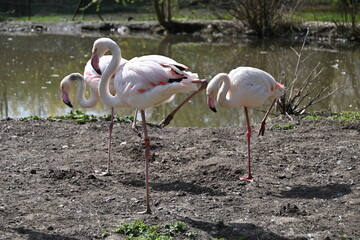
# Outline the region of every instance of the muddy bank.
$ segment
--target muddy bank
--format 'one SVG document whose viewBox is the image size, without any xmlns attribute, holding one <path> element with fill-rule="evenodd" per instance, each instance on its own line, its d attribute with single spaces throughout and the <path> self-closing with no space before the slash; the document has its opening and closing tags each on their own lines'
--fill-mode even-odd
<svg viewBox="0 0 360 240">
<path fill-rule="evenodd" d="M 71 33 L 78 33 L 92 31 L 109 31 L 116 32 L 120 34 L 139 33 L 163 34 L 164 30 L 157 21 L 99 21 L 73 21 L 51 22 L 15 21 L 6 21 L 4 22 L 0 22 L 0 31 L 5 32 L 49 32 L 70 34 Z M 325 22 L 306 22 L 304 23 L 294 24 L 283 29 L 279 36 L 292 38 L 306 34 L 308 28 L 310 31 L 309 38 L 320 40 L 344 41 L 348 38 L 350 30 L 342 26 L 340 27 L 333 23 Z M 194 24 L 199 30 L 193 34 L 218 36 L 231 35 L 242 37 L 255 37 L 254 32 L 247 30 L 240 22 L 225 20 L 212 20 L 202 21 L 183 21 L 189 24 Z"/>
<path fill-rule="evenodd" d="M 113 176 L 104 177 L 97 175 L 106 168 L 108 122 L 104 120 L 80 125 L 71 120 L 54 121 L 38 120 L 0 120 L 0 194 L 0 239 L 51 239 L 80 240 L 99 239 L 106 230 L 111 233 L 110 239 L 123 239 L 112 232 L 117 222 L 128 222 L 139 219 L 150 225 L 171 223 L 181 221 L 187 224 L 188 231 L 196 234 L 199 240 L 219 238 L 236 239 L 242 237 L 248 240 L 324 239 L 335 240 L 345 235 L 353 239 L 360 239 L 359 222 L 360 195 L 359 152 L 360 121 L 341 124 L 326 118 L 319 121 L 299 119 L 289 122 L 288 118 L 271 118 L 264 137 L 253 136 L 252 149 L 254 182 L 239 181 L 239 177 L 246 174 L 246 149 L 245 126 L 221 128 L 183 128 L 167 127 L 163 129 L 150 126 L 151 152 L 150 178 L 152 215 L 137 214 L 145 208 L 143 141 L 131 129 L 131 123 L 116 123 L 114 127 L 113 156 L 114 163 Z"/>
</svg>

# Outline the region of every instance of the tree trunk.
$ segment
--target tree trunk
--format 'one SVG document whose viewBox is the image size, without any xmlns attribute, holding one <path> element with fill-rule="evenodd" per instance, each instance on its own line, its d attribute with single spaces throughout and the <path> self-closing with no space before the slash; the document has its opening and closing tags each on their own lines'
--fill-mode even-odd
<svg viewBox="0 0 360 240">
<path fill-rule="evenodd" d="M 171 20 L 171 11 L 170 0 L 167 1 L 168 5 L 167 8 L 164 4 L 165 1 L 161 2 L 161 4 L 159 0 L 153 0 L 155 11 L 159 22 L 168 32 L 173 34 L 178 33 L 193 33 L 199 31 L 205 27 L 205 25 L 204 24 L 196 23 L 186 23 L 174 21 Z"/>
<path fill-rule="evenodd" d="M 81 6 L 82 0 L 79 0 L 78 3 L 77 7 L 73 15 L 72 20 L 73 22 L 77 14 L 78 13 Z"/>
<path fill-rule="evenodd" d="M 28 16 L 28 20 L 32 19 L 31 18 L 31 0 L 27 0 L 27 4 Z"/>
</svg>

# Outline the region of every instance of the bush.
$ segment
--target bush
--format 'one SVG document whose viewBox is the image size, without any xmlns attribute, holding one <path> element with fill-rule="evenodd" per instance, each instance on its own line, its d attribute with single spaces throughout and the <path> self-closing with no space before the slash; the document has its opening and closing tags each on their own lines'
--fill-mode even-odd
<svg viewBox="0 0 360 240">
<path fill-rule="evenodd" d="M 286 20 L 287 16 L 291 14 L 298 6 L 300 1 L 296 0 L 213 0 L 213 5 L 216 6 L 216 12 L 218 9 L 222 9 L 222 11 L 231 15 L 242 22 L 244 26 L 254 31 L 257 35 L 261 36 L 265 36 L 274 35 L 278 28 L 279 28 L 286 24 Z"/>
</svg>

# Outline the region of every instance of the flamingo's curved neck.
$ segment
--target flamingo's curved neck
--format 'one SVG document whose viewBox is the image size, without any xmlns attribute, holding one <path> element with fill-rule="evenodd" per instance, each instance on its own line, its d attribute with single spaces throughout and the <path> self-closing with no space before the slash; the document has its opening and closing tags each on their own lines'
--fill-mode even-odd
<svg viewBox="0 0 360 240">
<path fill-rule="evenodd" d="M 211 81 L 214 81 L 214 84 L 218 86 L 221 86 L 218 92 L 217 96 L 217 100 L 220 105 L 225 108 L 233 107 L 231 101 L 227 96 L 230 89 L 231 85 L 230 79 L 228 75 L 224 73 L 219 73 L 221 74 L 216 75 L 214 79 Z"/>
<path fill-rule="evenodd" d="M 86 108 L 90 108 L 95 106 L 99 99 L 99 94 L 97 90 L 92 88 L 90 88 L 90 96 L 88 99 L 85 97 L 86 85 L 84 78 L 82 77 L 83 78 L 78 81 L 78 84 L 76 96 L 78 102 L 80 106 Z"/>
<path fill-rule="evenodd" d="M 120 64 L 121 56 L 121 51 L 118 45 L 114 42 L 106 42 L 108 50 L 110 50 L 112 54 L 112 58 L 108 66 L 102 75 L 99 87 L 99 94 L 104 103 L 112 107 L 122 107 L 120 106 L 123 105 L 121 98 L 117 95 L 119 94 L 117 92 L 115 95 L 111 95 L 109 87 L 110 81 L 111 76 L 115 73 L 117 69 Z"/>
</svg>

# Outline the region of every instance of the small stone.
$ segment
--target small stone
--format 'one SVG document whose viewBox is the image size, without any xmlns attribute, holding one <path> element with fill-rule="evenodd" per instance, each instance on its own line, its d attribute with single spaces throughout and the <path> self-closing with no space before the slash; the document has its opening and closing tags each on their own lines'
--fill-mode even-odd
<svg viewBox="0 0 360 240">
<path fill-rule="evenodd" d="M 96 176 L 92 174 L 90 174 L 86 177 L 89 179 L 96 179 Z"/>
</svg>

